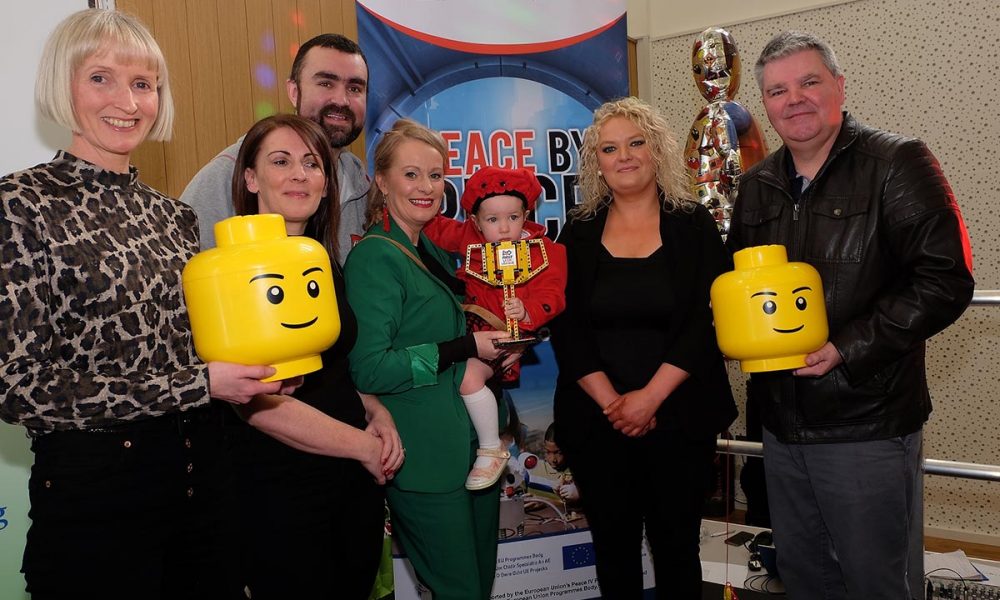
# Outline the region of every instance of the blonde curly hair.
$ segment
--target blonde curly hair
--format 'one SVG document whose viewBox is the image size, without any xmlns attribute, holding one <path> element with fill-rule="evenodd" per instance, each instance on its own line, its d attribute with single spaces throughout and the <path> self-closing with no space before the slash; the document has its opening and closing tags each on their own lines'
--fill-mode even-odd
<svg viewBox="0 0 1000 600">
<path fill-rule="evenodd" d="M 656 168 L 656 181 L 660 190 L 665 210 L 692 210 L 695 205 L 690 192 L 690 175 L 683 165 L 680 147 L 669 131 L 666 121 L 652 106 L 635 97 L 626 97 L 604 103 L 595 111 L 592 125 L 585 130 L 583 142 L 580 152 L 578 182 L 583 201 L 569 212 L 572 218 L 592 218 L 601 207 L 613 201 L 613 192 L 599 173 L 598 158 L 598 141 L 600 130 L 607 121 L 616 117 L 626 117 L 641 130 Z"/>
</svg>

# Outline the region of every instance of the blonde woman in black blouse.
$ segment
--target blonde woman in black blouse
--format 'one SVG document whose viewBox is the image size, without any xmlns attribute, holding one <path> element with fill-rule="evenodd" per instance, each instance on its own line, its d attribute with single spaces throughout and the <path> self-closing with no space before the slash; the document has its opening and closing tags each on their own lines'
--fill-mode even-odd
<svg viewBox="0 0 1000 600">
<path fill-rule="evenodd" d="M 710 477 L 716 436 L 731 423 L 736 413 L 722 359 L 715 342 L 709 306 L 709 287 L 714 278 L 729 267 L 729 259 L 708 210 L 690 200 L 676 142 L 669 135 L 664 120 L 649 106 L 633 97 L 601 105 L 581 147 L 579 182 L 584 202 L 574 210 L 559 239 L 568 249 L 567 311 L 554 323 L 552 341 L 560 371 L 555 400 L 556 440 L 573 472 L 594 541 L 598 579 L 604 598 L 638 598 L 642 596 L 641 540 L 644 526 L 652 551 L 658 598 L 698 598 L 701 594 L 699 543 L 700 510 Z"/>
</svg>

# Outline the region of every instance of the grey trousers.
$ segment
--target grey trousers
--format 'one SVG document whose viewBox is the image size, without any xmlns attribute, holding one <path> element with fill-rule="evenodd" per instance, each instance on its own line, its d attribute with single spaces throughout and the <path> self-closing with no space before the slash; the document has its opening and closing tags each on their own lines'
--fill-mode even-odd
<svg viewBox="0 0 1000 600">
<path fill-rule="evenodd" d="M 782 444 L 766 428 L 763 435 L 765 472 L 779 573 L 791 600 L 923 600 L 923 518 L 922 431 L 892 439 L 849 443 Z"/>
</svg>

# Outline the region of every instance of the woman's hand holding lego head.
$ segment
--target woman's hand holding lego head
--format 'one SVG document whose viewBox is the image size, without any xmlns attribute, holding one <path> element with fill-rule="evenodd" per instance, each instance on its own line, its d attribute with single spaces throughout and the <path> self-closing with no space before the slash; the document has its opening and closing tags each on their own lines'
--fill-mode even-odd
<svg viewBox="0 0 1000 600">
<path fill-rule="evenodd" d="M 209 393 L 211 397 L 235 404 L 247 404 L 255 395 L 266 394 L 290 394 L 303 383 L 303 377 L 296 377 L 285 380 L 270 382 L 260 381 L 275 374 L 275 368 L 268 366 L 250 366 L 218 361 L 208 362 Z"/>
</svg>

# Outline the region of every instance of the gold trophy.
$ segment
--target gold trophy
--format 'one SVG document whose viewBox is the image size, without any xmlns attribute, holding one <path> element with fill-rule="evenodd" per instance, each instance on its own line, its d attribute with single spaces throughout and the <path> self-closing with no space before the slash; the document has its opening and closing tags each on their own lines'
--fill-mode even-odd
<svg viewBox="0 0 1000 600">
<path fill-rule="evenodd" d="M 547 267 L 549 263 L 543 239 L 529 239 L 468 245 L 465 263 L 465 271 L 471 276 L 495 287 L 502 287 L 505 301 L 514 298 L 516 286 L 527 282 Z M 542 340 L 534 336 L 521 337 L 519 325 L 515 319 L 506 318 L 506 326 L 511 338 L 506 340 L 493 340 L 496 347 L 518 352 Z M 536 245 L 541 254 L 541 264 L 536 266 L 532 265 L 531 252 L 531 245 Z M 473 250 L 480 250 L 481 261 L 472 261 Z M 481 265 L 481 270 L 477 271 L 474 267 L 477 263 Z"/>
</svg>

